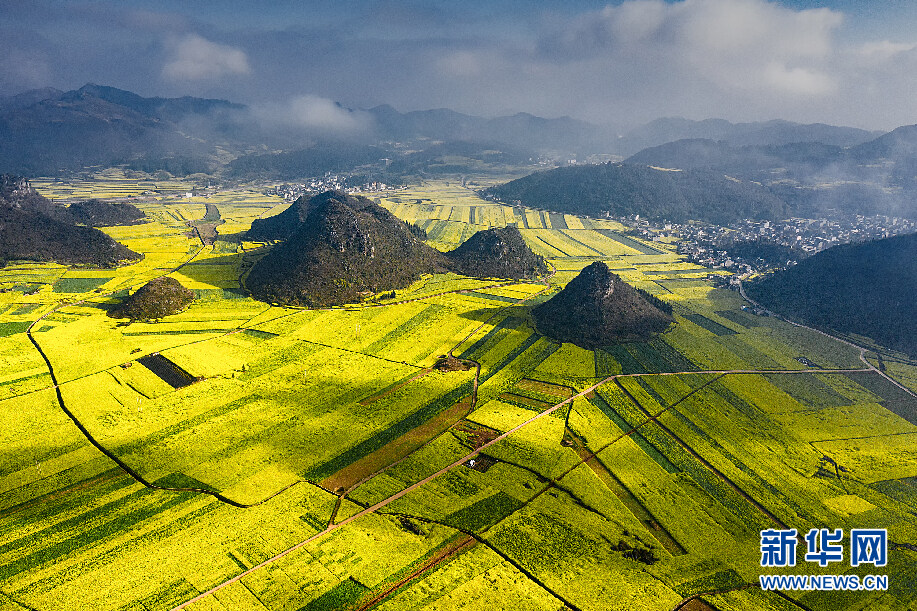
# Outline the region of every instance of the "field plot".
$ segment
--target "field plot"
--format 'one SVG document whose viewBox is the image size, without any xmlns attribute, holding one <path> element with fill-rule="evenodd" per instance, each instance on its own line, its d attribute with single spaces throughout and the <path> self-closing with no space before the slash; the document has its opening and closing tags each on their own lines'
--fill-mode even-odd
<svg viewBox="0 0 917 611">
<path fill-rule="evenodd" d="M 857 349 L 811 331 L 742 310 L 742 297 L 705 281 L 711 271 L 686 263 L 666 245 L 630 238 L 616 222 L 488 203 L 459 181 L 433 181 L 380 196 L 393 214 L 424 227 L 436 248 L 452 248 L 480 229 L 516 223 L 529 245 L 557 270 L 544 284 L 429 274 L 410 286 L 347 306 L 318 311 L 275 307 L 247 298 L 239 280 L 256 254 L 242 236 L 254 218 L 280 213 L 285 203 L 247 188 L 181 198 L 193 186 L 177 181 L 155 185 L 111 170 L 88 180 L 35 182 L 54 198 L 145 196 L 136 200 L 150 221 L 104 230 L 145 257 L 115 270 L 70 269 L 57 265 L 14 262 L 0 274 L 0 609 L 172 609 L 202 595 L 185 609 L 325 610 L 330 609 L 673 609 L 690 596 L 701 596 L 684 609 L 908 609 L 916 605 L 917 398 L 867 367 Z M 587 350 L 540 336 L 527 307 L 552 295 L 592 261 L 604 261 L 624 279 L 672 304 L 677 324 L 651 341 Z M 887 528 L 890 564 L 869 571 L 890 576 L 888 592 L 765 593 L 758 588 L 762 528 Z M 110 319 L 105 310 L 154 277 L 169 275 L 194 291 L 197 300 L 180 314 L 142 323 Z M 902 355 L 883 352 L 883 368 L 904 386 L 917 387 L 917 367 Z M 205 245 L 188 224 L 223 220 Z M 849 567 L 820 568 L 800 560 L 794 574 L 850 571 Z M 464 361 L 460 366 L 435 368 L 449 354 Z"/>
</svg>

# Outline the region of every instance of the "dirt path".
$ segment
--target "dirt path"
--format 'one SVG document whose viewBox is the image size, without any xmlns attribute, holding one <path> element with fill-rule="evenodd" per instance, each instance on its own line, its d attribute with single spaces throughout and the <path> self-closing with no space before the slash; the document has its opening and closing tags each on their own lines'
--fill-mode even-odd
<svg viewBox="0 0 917 611">
<path fill-rule="evenodd" d="M 358 611 L 366 611 L 405 585 L 435 568 L 447 560 L 472 547 L 477 543 L 476 539 L 469 535 L 465 535 L 430 558 L 396 583 L 392 585 L 363 604 L 358 609 Z"/>
<path fill-rule="evenodd" d="M 296 544 L 259 564 L 175 607 L 172 611 L 178 611 L 213 594 L 251 574 L 279 560 L 313 542 L 363 517 L 372 514 L 458 467 L 514 433 L 562 408 L 569 403 L 594 391 L 600 387 L 621 377 L 636 377 L 699 374 L 762 374 L 775 373 L 798 374 L 812 374 L 809 370 L 713 370 L 709 371 L 693 371 L 658 373 L 615 374 L 607 377 L 569 398 L 535 415 L 423 479 L 335 524 L 330 524 L 327 528 Z M 872 369 L 839 369 L 835 370 L 822 370 L 818 373 L 839 373 L 868 372 Z M 671 406 L 640 425 L 656 419 L 673 406 Z M 621 437 L 622 438 L 634 432 L 639 426 Z M 559 480 L 571 470 L 554 479 Z"/>
</svg>

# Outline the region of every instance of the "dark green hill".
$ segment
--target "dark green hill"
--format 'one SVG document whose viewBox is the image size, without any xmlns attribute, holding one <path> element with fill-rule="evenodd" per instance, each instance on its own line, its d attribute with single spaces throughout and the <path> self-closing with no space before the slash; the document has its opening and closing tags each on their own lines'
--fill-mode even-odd
<svg viewBox="0 0 917 611">
<path fill-rule="evenodd" d="M 645 166 L 616 163 L 571 166 L 536 173 L 484 191 L 484 195 L 509 203 L 518 202 L 525 206 L 568 213 L 600 216 L 606 213 L 616 216 L 640 215 L 644 217 L 675 221 L 700 220 L 724 224 L 742 219 L 773 219 L 786 218 L 788 209 L 784 201 L 759 184 L 727 177 L 722 174 L 700 171 L 667 171 Z"/>
<path fill-rule="evenodd" d="M 227 166 L 227 172 L 230 176 L 263 179 L 292 180 L 321 175 L 327 172 L 338 172 L 349 171 L 360 165 L 379 163 L 383 158 L 391 157 L 395 154 L 383 148 L 376 146 L 344 142 L 323 142 L 304 149 L 286 152 L 244 155 L 230 162 Z"/>
<path fill-rule="evenodd" d="M 329 199 L 335 199 L 346 204 L 358 207 L 362 206 L 358 199 L 341 191 L 327 191 L 313 196 L 303 195 L 293 202 L 286 210 L 274 216 L 262 219 L 255 219 L 246 235 L 247 239 L 254 241 L 263 241 L 284 240 L 290 237 L 306 219 L 311 211 Z"/>
<path fill-rule="evenodd" d="M 917 233 L 863 243 L 837 246 L 818 253 L 795 266 L 753 283 L 747 283 L 745 288 L 749 296 L 768 308 L 796 320 L 821 328 L 867 336 L 886 346 L 917 356 L 917 325 L 915 321 L 917 298 Z"/>
<path fill-rule="evenodd" d="M 62 209 L 57 207 L 33 190 L 25 178 L 9 175 L 0 175 L 0 260 L 56 261 L 61 263 L 89 265 L 101 267 L 113 267 L 124 261 L 139 259 L 140 255 L 128 249 L 97 229 L 75 225 L 60 219 Z"/>
<path fill-rule="evenodd" d="M 405 287 L 423 274 L 442 270 L 444 266 L 443 255 L 425 244 L 414 235 L 405 223 L 371 200 L 338 192 L 327 192 L 300 203 L 286 220 L 293 223 L 301 213 L 308 217 L 307 222 L 299 222 L 287 240 L 276 246 L 253 267 L 246 280 L 246 286 L 256 298 L 269 302 L 314 307 L 320 307 L 356 302 L 365 294 Z"/>
<path fill-rule="evenodd" d="M 194 293 L 184 287 L 174 278 L 166 277 L 154 278 L 108 312 L 109 316 L 115 318 L 129 318 L 133 320 L 148 320 L 159 319 L 180 312 L 194 301 Z"/>
<path fill-rule="evenodd" d="M 477 232 L 457 248 L 445 254 L 449 268 L 458 273 L 476 277 L 492 277 L 518 279 L 531 279 L 547 274 L 548 270 L 544 258 L 531 251 L 517 228 L 513 226 L 494 228 Z"/>
<path fill-rule="evenodd" d="M 671 306 L 643 291 L 633 288 L 609 270 L 605 263 L 595 262 L 585 268 L 559 293 L 546 302 L 532 309 L 538 331 L 558 341 L 569 342 L 589 350 L 615 343 L 634 341 L 644 341 L 665 330 L 674 320 L 671 314 Z"/>
<path fill-rule="evenodd" d="M 101 227 L 131 225 L 141 222 L 146 216 L 142 211 L 132 204 L 124 203 L 109 203 L 93 199 L 73 203 L 64 210 L 65 214 L 72 222 L 93 227 Z"/>
</svg>

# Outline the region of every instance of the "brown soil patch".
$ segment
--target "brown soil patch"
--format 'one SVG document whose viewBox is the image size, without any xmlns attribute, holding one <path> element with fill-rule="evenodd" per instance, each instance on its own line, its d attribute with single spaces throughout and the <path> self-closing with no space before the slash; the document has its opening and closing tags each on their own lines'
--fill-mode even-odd
<svg viewBox="0 0 917 611">
<path fill-rule="evenodd" d="M 682 607 L 680 611 L 718 611 L 715 607 L 711 605 L 707 602 L 700 598 L 695 598 Z"/>
<path fill-rule="evenodd" d="M 474 449 L 477 449 L 497 438 L 501 434 L 497 430 L 475 423 L 464 420 L 454 424 L 453 430 L 463 441 Z"/>
<path fill-rule="evenodd" d="M 434 366 L 435 369 L 446 372 L 461 371 L 466 371 L 471 369 L 475 366 L 473 363 L 459 359 L 451 355 L 446 355 L 448 356 L 441 357 Z"/>
<path fill-rule="evenodd" d="M 474 458 L 470 459 L 463 464 L 467 467 L 482 473 L 486 473 L 489 468 L 498 463 L 498 460 L 488 455 L 480 454 Z"/>
<path fill-rule="evenodd" d="M 369 609 L 405 585 L 454 556 L 472 547 L 477 543 L 475 539 L 468 535 L 464 535 L 421 563 L 397 582 L 359 606 L 357 610 L 362 611 Z"/>
<path fill-rule="evenodd" d="M 379 471 L 401 460 L 447 430 L 457 421 L 464 417 L 471 409 L 470 397 L 466 397 L 426 422 L 392 441 L 374 452 L 358 460 L 321 481 L 320 485 L 327 490 L 335 491 L 348 489 Z"/>
</svg>

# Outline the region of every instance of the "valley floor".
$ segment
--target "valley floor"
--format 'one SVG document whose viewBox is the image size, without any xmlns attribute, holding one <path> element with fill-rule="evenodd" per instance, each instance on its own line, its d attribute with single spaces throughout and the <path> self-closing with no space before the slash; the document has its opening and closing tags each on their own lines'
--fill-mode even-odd
<svg viewBox="0 0 917 611">
<path fill-rule="evenodd" d="M 422 225 L 436 248 L 451 249 L 479 229 L 516 223 L 526 240 L 556 271 L 542 282 L 518 283 L 445 274 L 425 277 L 406 289 L 347 307 L 313 310 L 274 307 L 248 298 L 243 289 L 244 274 L 267 247 L 240 237 L 255 218 L 281 212 L 283 200 L 240 189 L 203 197 L 150 197 L 139 204 L 152 222 L 105 231 L 145 258 L 113 271 L 18 263 L 0 271 L 0 609 L 431 609 L 719 609 L 905 609 L 917 602 L 917 370 L 909 358 L 883 350 L 881 375 L 875 354 L 786 322 L 745 312 L 740 294 L 711 286 L 709 270 L 681 260 L 672 244 L 633 239 L 614 222 L 505 206 L 482 200 L 460 183 L 442 180 L 382 195 L 380 203 L 402 219 Z M 527 307 L 544 300 L 596 259 L 625 279 L 671 303 L 678 323 L 654 340 L 588 351 L 538 335 Z M 106 316 L 105 307 L 161 274 L 174 277 L 198 297 L 186 311 L 156 322 L 126 324 Z M 888 575 L 887 591 L 765 591 L 758 578 L 771 575 Z M 110 173 L 84 185 L 32 181 L 47 196 L 131 196 L 151 187 Z M 861 528 L 888 530 L 888 566 L 850 566 L 848 535 Z M 797 529 L 800 539 L 793 568 L 762 568 L 761 530 Z M 813 528 L 844 529 L 844 560 L 824 567 L 805 560 L 805 534 Z M 187 384 L 143 365 L 155 356 L 196 381 Z M 433 366 L 447 353 L 473 364 L 467 370 L 439 371 Z M 204 243 L 188 222 L 213 228 Z"/>
</svg>

